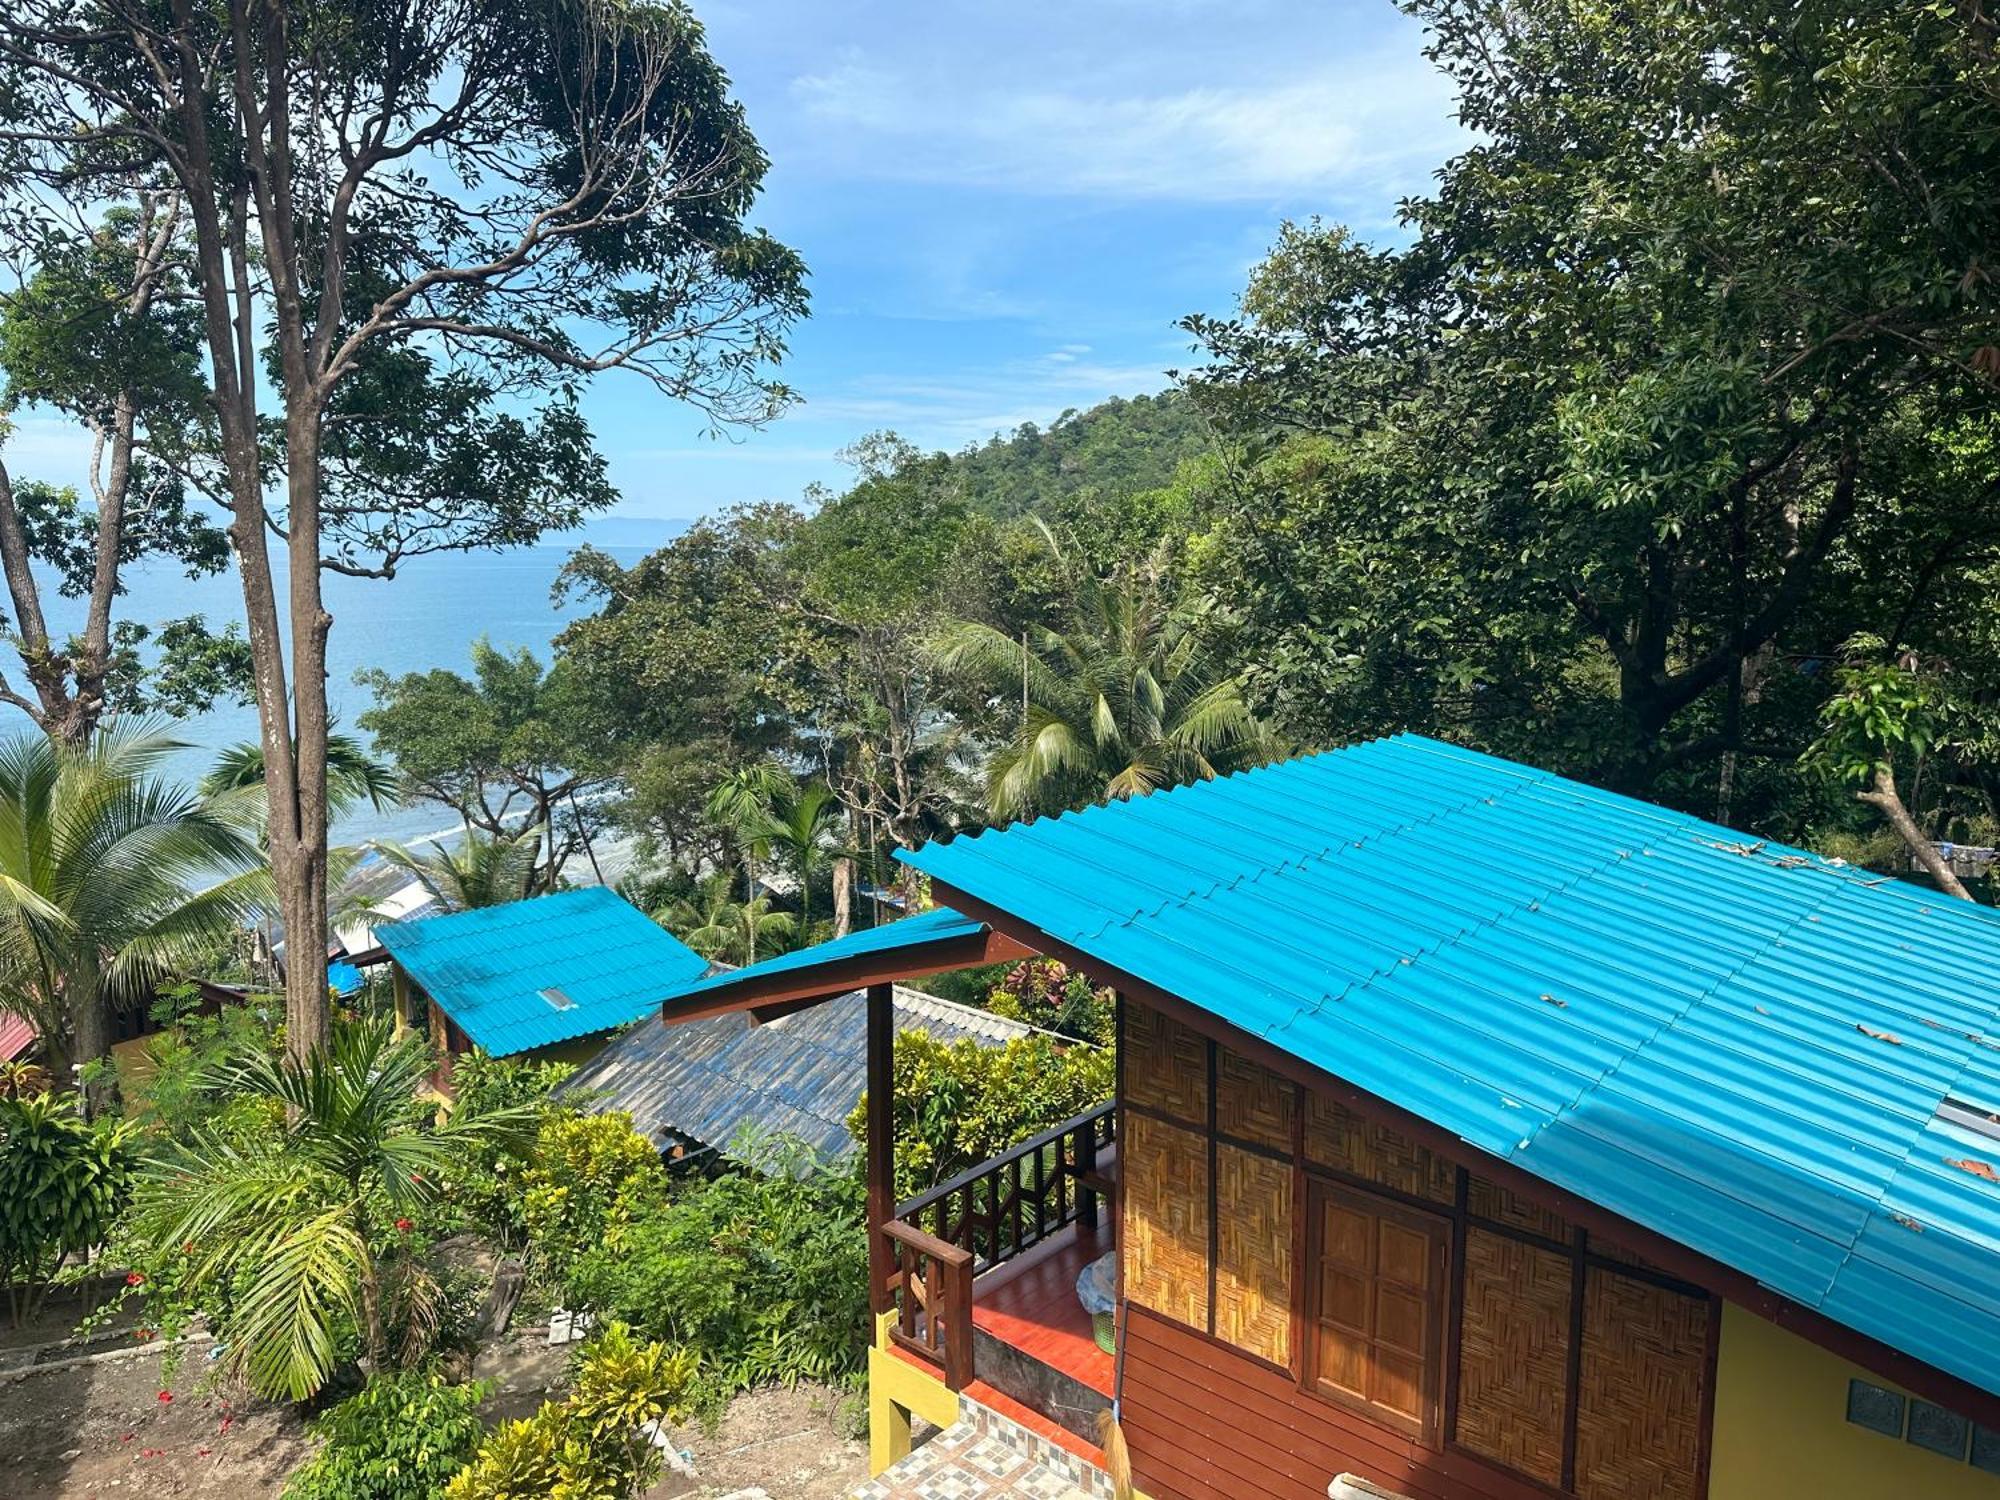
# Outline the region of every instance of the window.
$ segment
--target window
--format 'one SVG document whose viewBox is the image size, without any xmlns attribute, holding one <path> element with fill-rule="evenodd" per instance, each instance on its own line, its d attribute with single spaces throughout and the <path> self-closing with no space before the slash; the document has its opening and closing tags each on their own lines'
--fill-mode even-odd
<svg viewBox="0 0 2000 1500">
<path fill-rule="evenodd" d="M 1308 1386 L 1322 1395 L 1428 1443 L 1435 1441 L 1439 1423 L 1441 1350 L 1448 1227 L 1443 1219 L 1356 1191 L 1314 1182 L 1310 1198 Z"/>
</svg>

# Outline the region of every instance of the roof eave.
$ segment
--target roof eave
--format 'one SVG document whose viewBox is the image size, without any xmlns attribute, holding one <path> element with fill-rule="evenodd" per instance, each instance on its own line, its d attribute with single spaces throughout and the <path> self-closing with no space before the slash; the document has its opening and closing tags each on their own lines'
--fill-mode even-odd
<svg viewBox="0 0 2000 1500">
<path fill-rule="evenodd" d="M 749 974 L 705 995 L 669 1001 L 661 1007 L 661 1020 L 668 1026 L 746 1011 L 755 1022 L 767 1022 L 874 985 L 901 983 L 942 973 L 1035 957 L 1037 951 L 989 927 L 879 953 L 847 955 L 818 965 L 791 968 L 766 975 Z"/>
</svg>

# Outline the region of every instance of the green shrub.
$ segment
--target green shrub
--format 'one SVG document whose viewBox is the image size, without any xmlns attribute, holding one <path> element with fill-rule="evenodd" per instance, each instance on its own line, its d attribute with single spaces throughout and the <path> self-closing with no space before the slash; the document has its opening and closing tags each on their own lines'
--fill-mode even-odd
<svg viewBox="0 0 2000 1500">
<path fill-rule="evenodd" d="M 44 1094 L 0 1099 L 0 1226 L 0 1280 L 7 1284 L 10 1307 L 17 1322 L 37 1311 L 63 1259 L 104 1240 L 128 1196 L 133 1159 L 132 1127 L 114 1120 L 84 1121 L 76 1094 Z"/>
<path fill-rule="evenodd" d="M 568 1396 L 545 1403 L 532 1418 L 504 1423 L 484 1442 L 475 1459 L 452 1478 L 444 1494 L 450 1500 L 624 1500 L 644 1490 L 659 1474 L 662 1455 L 642 1430 L 650 1423 L 683 1420 L 698 1361 L 689 1351 L 670 1351 L 659 1343 L 638 1344 L 627 1329 L 614 1323 L 587 1348 Z"/>
<path fill-rule="evenodd" d="M 590 1115 L 554 1112 L 543 1118 L 532 1153 L 523 1161 L 501 1165 L 533 1251 L 556 1277 L 565 1275 L 578 1256 L 598 1245 L 616 1244 L 626 1226 L 665 1196 L 668 1177 L 654 1146 L 633 1129 L 630 1115 L 618 1112 Z"/>
<path fill-rule="evenodd" d="M 898 1198 L 910 1197 L 1108 1099 L 1114 1088 L 1115 1062 L 1112 1050 L 1078 1045 L 1062 1046 L 1046 1035 L 1013 1040 L 996 1049 L 965 1040 L 947 1044 L 923 1031 L 904 1031 L 897 1036 L 895 1054 L 896 1185 Z M 850 1132 L 865 1145 L 866 1098 L 847 1120 Z"/>
<path fill-rule="evenodd" d="M 436 1500 L 449 1480 L 473 1458 L 486 1431 L 476 1411 L 489 1389 L 483 1382 L 454 1386 L 427 1372 L 408 1371 L 374 1377 L 359 1394 L 335 1406 L 312 1422 L 310 1430 L 321 1446 L 290 1478 L 284 1490 L 285 1500 Z"/>
<path fill-rule="evenodd" d="M 628 1323 L 644 1335 L 687 1347 L 701 1357 L 705 1402 L 757 1384 L 842 1380 L 861 1369 L 867 1334 L 867 1262 L 862 1189 L 854 1174 L 793 1161 L 767 1161 L 768 1172 L 742 1170 L 677 1184 L 668 1204 L 625 1225 L 617 1241 L 582 1256 L 569 1277 L 570 1303 Z"/>
</svg>

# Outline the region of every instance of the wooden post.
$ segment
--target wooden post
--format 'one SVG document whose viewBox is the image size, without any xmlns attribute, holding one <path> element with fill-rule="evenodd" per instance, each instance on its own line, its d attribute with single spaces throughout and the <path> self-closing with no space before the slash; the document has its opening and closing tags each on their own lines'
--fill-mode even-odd
<svg viewBox="0 0 2000 1500">
<path fill-rule="evenodd" d="M 866 1200 L 871 1308 L 877 1315 L 888 1311 L 892 1248 L 883 1228 L 895 1215 L 893 1058 L 895 1030 L 892 984 L 872 984 L 868 990 L 866 1095 Z"/>
<path fill-rule="evenodd" d="M 390 964 L 393 991 L 394 1031 L 397 1036 L 403 1036 L 413 1030 L 411 1015 L 412 1006 L 408 976 L 400 965 L 392 960 Z"/>
</svg>

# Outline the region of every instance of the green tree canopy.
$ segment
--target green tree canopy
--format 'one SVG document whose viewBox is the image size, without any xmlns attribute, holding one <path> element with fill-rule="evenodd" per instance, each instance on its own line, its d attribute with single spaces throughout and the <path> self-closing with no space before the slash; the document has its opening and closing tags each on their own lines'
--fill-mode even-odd
<svg viewBox="0 0 2000 1500">
<path fill-rule="evenodd" d="M 1989 553 L 2000 531 L 1994 476 L 1957 463 L 1952 434 L 1993 423 L 2000 323 L 1986 268 L 2000 213 L 2000 76 L 1988 19 L 1967 9 L 1876 4 L 1580 6 L 1553 0 L 1497 8 L 1453 0 L 1413 2 L 1478 142 L 1445 165 L 1435 191 L 1406 205 L 1408 248 L 1380 251 L 1319 223 L 1288 228 L 1232 318 L 1191 320 L 1211 359 L 1190 388 L 1255 464 L 1206 554 L 1205 582 L 1242 615 L 1257 695 L 1292 733 L 1315 743 L 1401 726 L 1439 730 L 1631 787 L 1727 808 L 1733 773 L 1758 759 L 1758 815 L 1775 813 L 1823 686 L 1797 671 L 1864 626 L 1887 636 L 1941 584 L 1936 559 Z"/>
</svg>

